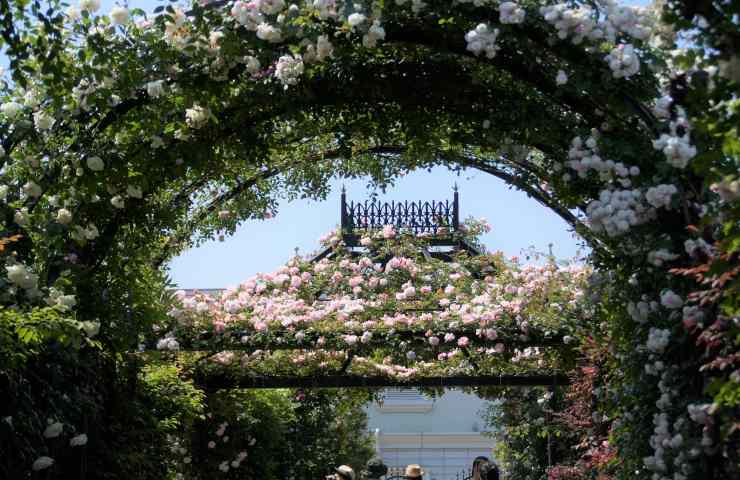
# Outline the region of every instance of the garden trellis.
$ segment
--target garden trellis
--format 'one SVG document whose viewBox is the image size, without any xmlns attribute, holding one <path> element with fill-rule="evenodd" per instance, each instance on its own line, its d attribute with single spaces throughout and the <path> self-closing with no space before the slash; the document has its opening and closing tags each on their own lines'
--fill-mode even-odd
<svg viewBox="0 0 740 480">
<path fill-rule="evenodd" d="M 455 188 L 453 202 L 371 203 L 373 219 L 366 223 L 356 203 L 347 204 L 344 191 L 341 198 L 342 228 L 326 238 L 327 249 L 309 259 L 294 258 L 275 274 L 261 274 L 217 296 L 193 294 L 171 312 L 176 321 L 169 333 L 156 343 L 161 350 L 212 352 L 211 362 L 227 367 L 238 363 L 242 369 L 201 369 L 195 372 L 196 383 L 211 390 L 217 388 L 272 388 L 416 386 L 522 386 L 567 384 L 568 365 L 515 373 L 505 369 L 506 362 L 537 357 L 537 363 L 545 364 L 540 348 L 566 348 L 566 341 L 589 313 L 578 306 L 587 270 L 579 267 L 521 266 L 506 263 L 499 254 L 482 254 L 476 237 L 488 226 L 472 221 L 459 224 L 459 194 Z M 317 368 L 292 371 L 284 365 L 304 361 L 313 356 L 321 360 Z M 252 368 L 252 364 L 267 361 L 276 374 Z M 487 357 L 500 356 L 493 366 L 487 364 Z M 538 316 L 548 317 L 549 322 L 542 328 Z M 431 367 L 434 361 L 447 364 L 442 368 Z M 383 362 L 371 359 L 382 351 Z M 557 316 L 572 317 L 560 323 Z M 405 357 L 399 364 L 398 353 Z"/>
<path fill-rule="evenodd" d="M 612 430 L 609 441 L 621 460 L 615 470 L 623 474 L 666 479 L 729 477 L 737 474 L 737 346 L 738 178 L 737 2 L 667 2 L 644 10 L 607 0 L 562 2 L 463 0 L 411 0 L 199 2 L 189 6 L 164 5 L 152 15 L 118 6 L 105 17 L 97 0 L 86 0 L 68 9 L 54 0 L 47 8 L 1 0 L 2 42 L 10 60 L 11 81 L 1 81 L 0 137 L 3 279 L 3 348 L 9 348 L 10 371 L 20 387 L 32 376 L 20 366 L 47 342 L 101 351 L 111 373 L 121 355 L 155 334 L 151 327 L 164 323 L 166 281 L 160 266 L 182 250 L 214 235 L 231 233 L 242 220 L 272 216 L 279 197 L 324 197 L 331 176 L 369 176 L 383 186 L 409 171 L 441 165 L 456 171 L 473 167 L 521 189 L 568 221 L 591 247 L 593 316 L 578 327 L 573 348 L 592 337 L 609 343 L 611 384 L 594 391 L 595 405 Z M 382 368 L 403 373 L 409 351 L 398 340 L 388 365 L 379 358 L 355 357 L 347 372 Z M 278 351 L 245 361 L 251 372 L 276 374 L 286 358 Z M 292 363 L 291 371 L 326 366 L 340 370 L 346 357 L 328 355 Z M 52 465 L 32 441 L 10 455 L 29 464 Z M 38 404 L 10 402 L 34 420 L 52 407 L 37 397 Z M 475 369 L 461 349 L 443 368 Z M 89 383 L 54 389 L 60 398 L 99 386 Z M 492 356 L 473 359 L 483 371 L 493 371 Z M 555 352 L 540 368 L 547 369 L 567 359 Z M 104 413 L 110 406 L 101 400 L 93 410 Z M 438 360 L 421 372 L 433 377 Z M 307 261 L 288 267 L 308 271 Z M 35 438 L 28 423 L 23 438 Z"/>
</svg>

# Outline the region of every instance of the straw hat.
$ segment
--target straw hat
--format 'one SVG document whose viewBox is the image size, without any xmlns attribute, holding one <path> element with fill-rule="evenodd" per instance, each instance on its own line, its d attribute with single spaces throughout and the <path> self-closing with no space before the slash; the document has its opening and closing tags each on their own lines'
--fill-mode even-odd
<svg viewBox="0 0 740 480">
<path fill-rule="evenodd" d="M 408 478 L 421 478 L 424 472 L 420 465 L 416 464 L 411 464 L 406 467 L 404 476 Z"/>
<path fill-rule="evenodd" d="M 355 473 L 353 469 L 349 466 L 345 465 L 339 465 L 341 466 L 335 468 L 336 473 L 340 475 L 343 479 L 348 480 L 355 480 Z"/>
</svg>

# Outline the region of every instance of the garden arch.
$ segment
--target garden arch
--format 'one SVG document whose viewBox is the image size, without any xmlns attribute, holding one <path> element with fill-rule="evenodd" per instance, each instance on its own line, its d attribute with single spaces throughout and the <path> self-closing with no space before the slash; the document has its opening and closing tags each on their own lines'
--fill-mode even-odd
<svg viewBox="0 0 740 480">
<path fill-rule="evenodd" d="M 722 270 L 737 260 L 734 249 L 716 257 L 722 234 L 716 232 L 737 199 L 737 184 L 720 176 L 736 173 L 735 151 L 704 124 L 695 129 L 689 117 L 707 109 L 709 91 L 724 101 L 734 98 L 732 79 L 701 70 L 701 60 L 675 75 L 669 52 L 651 46 L 668 34 L 651 12 L 621 7 L 609 1 L 540 5 L 535 2 L 443 1 L 301 2 L 292 7 L 281 0 L 253 2 L 207 2 L 188 11 L 169 6 L 153 19 L 120 8 L 108 18 L 95 15 L 96 1 L 83 1 L 82 10 L 29 12 L 1 3 L 15 84 L 3 83 L 0 162 L 4 165 L 4 243 L 9 243 L 5 303 L 23 311 L 52 304 L 53 315 L 72 311 L 88 335 L 100 334 L 111 352 L 128 351 L 151 326 L 157 299 L 143 279 L 163 283 L 158 268 L 169 256 L 219 230 L 232 231 L 241 219 L 262 215 L 275 205 L 275 192 L 322 196 L 329 176 L 369 174 L 382 184 L 405 171 L 441 163 L 478 168 L 518 185 L 575 222 L 588 217 L 589 229 L 578 227 L 594 248 L 594 288 L 606 300 L 602 323 L 615 343 L 615 366 L 627 379 L 617 387 L 615 415 L 629 416 L 642 427 L 639 442 L 621 444 L 626 470 L 683 475 L 713 474 L 718 455 L 729 465 L 724 421 L 713 421 L 732 409 L 709 408 L 703 384 L 730 385 L 729 373 L 711 362 L 718 358 L 736 358 L 725 333 L 733 328 L 727 313 L 717 313 L 722 291 L 688 298 L 693 282 L 667 274 L 667 267 L 686 267 L 710 258 L 722 258 Z M 45 25 L 40 31 L 14 22 L 34 14 Z M 656 402 L 653 410 L 634 400 L 635 392 Z M 704 12 L 715 20 L 720 6 Z M 683 272 L 703 279 L 705 270 Z M 625 426 L 621 439 L 633 433 Z"/>
</svg>

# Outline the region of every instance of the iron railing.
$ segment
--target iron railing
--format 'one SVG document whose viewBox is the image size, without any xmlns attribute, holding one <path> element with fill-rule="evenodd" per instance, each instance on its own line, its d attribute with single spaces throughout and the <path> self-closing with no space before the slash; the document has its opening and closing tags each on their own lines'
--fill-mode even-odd
<svg viewBox="0 0 740 480">
<path fill-rule="evenodd" d="M 367 200 L 363 202 L 347 202 L 346 193 L 343 188 L 341 198 L 341 221 L 342 231 L 346 234 L 351 234 L 360 229 L 380 229 L 387 225 L 392 225 L 398 230 L 410 232 L 418 235 L 424 233 L 434 235 L 456 232 L 459 228 L 459 195 L 455 187 L 452 201 L 424 201 L 382 202 L 375 200 Z"/>
</svg>

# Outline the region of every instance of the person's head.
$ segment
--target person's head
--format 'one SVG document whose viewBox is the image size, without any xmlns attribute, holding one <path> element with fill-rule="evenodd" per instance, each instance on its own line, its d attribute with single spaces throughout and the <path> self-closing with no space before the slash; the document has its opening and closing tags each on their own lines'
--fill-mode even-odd
<svg viewBox="0 0 740 480">
<path fill-rule="evenodd" d="M 474 459 L 472 467 L 472 475 L 474 480 L 480 480 L 483 478 L 480 474 L 480 470 L 482 466 L 488 463 L 488 458 L 484 456 L 479 456 Z"/>
<path fill-rule="evenodd" d="M 424 472 L 420 465 L 416 464 L 411 464 L 406 467 L 404 477 L 410 480 L 419 480 L 423 478 Z"/>
<path fill-rule="evenodd" d="M 353 469 L 349 466 L 345 465 L 341 465 L 335 468 L 336 476 L 337 480 L 355 480 L 355 473 Z"/>
<path fill-rule="evenodd" d="M 484 464 L 488 463 L 489 461 L 488 457 L 483 456 L 479 456 L 474 459 L 473 464 L 473 472 L 480 471 L 480 467 Z"/>
<path fill-rule="evenodd" d="M 481 480 L 499 480 L 499 471 L 498 467 L 495 463 L 491 462 L 487 462 L 480 467 L 480 476 Z"/>
<path fill-rule="evenodd" d="M 381 458 L 377 457 L 373 457 L 367 462 L 366 469 L 371 478 L 380 478 L 388 473 L 388 468 L 383 462 Z"/>
</svg>

